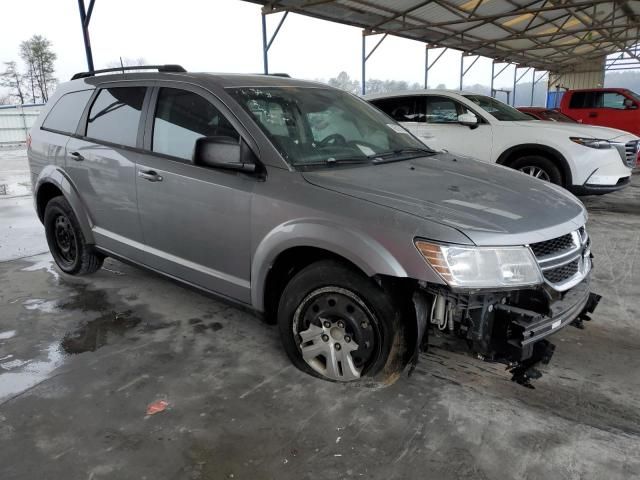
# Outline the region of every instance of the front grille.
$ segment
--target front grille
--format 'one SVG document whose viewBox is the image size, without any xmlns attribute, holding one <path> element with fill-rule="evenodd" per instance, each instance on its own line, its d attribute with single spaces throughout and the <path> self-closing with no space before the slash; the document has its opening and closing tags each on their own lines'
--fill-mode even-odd
<svg viewBox="0 0 640 480">
<path fill-rule="evenodd" d="M 544 273 L 545 278 L 550 282 L 556 284 L 562 283 L 567 280 L 573 276 L 578 272 L 579 266 L 579 261 L 577 259 L 565 265 L 547 270 Z"/>
<path fill-rule="evenodd" d="M 632 168 L 636 166 L 637 161 L 638 149 L 638 140 L 633 140 L 635 141 L 630 141 L 625 144 L 625 161 L 626 165 Z"/>
<path fill-rule="evenodd" d="M 559 254 L 570 250 L 576 247 L 574 243 L 572 234 L 567 234 L 562 236 L 546 241 L 531 244 L 530 247 L 537 258 L 542 258 Z"/>
<path fill-rule="evenodd" d="M 546 283 L 558 291 L 564 291 L 572 287 L 584 279 L 589 272 L 591 267 L 590 240 L 584 226 L 571 233 L 545 241 L 534 243 L 529 245 L 536 258 Z"/>
</svg>

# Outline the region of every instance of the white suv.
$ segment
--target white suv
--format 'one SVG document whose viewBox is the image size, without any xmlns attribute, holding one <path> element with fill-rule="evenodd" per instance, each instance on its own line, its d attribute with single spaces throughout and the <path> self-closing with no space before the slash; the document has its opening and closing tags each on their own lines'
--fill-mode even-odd
<svg viewBox="0 0 640 480">
<path fill-rule="evenodd" d="M 407 128 L 431 148 L 508 166 L 533 176 L 561 185 L 577 194 L 602 194 L 623 188 L 629 184 L 632 169 L 636 164 L 639 146 L 638 137 L 616 129 L 575 124 L 539 121 L 491 97 L 472 93 L 443 90 L 426 90 L 388 94 L 370 95 L 365 98 Z"/>
</svg>

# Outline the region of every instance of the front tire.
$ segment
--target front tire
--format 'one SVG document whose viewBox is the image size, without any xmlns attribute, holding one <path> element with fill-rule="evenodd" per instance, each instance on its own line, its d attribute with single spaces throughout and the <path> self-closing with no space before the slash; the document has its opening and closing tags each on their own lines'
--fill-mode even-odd
<svg viewBox="0 0 640 480">
<path fill-rule="evenodd" d="M 58 267 L 64 272 L 71 275 L 83 275 L 95 272 L 102 267 L 104 256 L 97 252 L 92 245 L 87 244 L 77 219 L 68 201 L 62 196 L 58 196 L 51 199 L 45 207 L 44 224 L 47 241 L 50 251 Z"/>
<path fill-rule="evenodd" d="M 405 342 L 401 319 L 392 297 L 373 281 L 354 269 L 334 260 L 324 260 L 309 265 L 294 276 L 286 286 L 280 299 L 278 311 L 278 324 L 285 351 L 295 366 L 306 373 L 329 381 L 342 382 L 356 381 L 364 377 L 373 377 L 377 380 L 389 384 L 397 379 L 404 365 Z"/>
<path fill-rule="evenodd" d="M 562 174 L 558 166 L 549 159 L 545 157 L 537 155 L 527 155 L 515 160 L 510 166 L 513 168 L 533 177 L 559 185 L 564 186 Z"/>
</svg>

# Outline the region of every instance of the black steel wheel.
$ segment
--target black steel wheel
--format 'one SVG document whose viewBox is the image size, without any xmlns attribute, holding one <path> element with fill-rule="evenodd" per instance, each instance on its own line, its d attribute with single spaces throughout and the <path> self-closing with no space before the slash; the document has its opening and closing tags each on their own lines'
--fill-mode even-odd
<svg viewBox="0 0 640 480">
<path fill-rule="evenodd" d="M 44 222 L 46 237 L 50 251 L 57 265 L 63 272 L 74 275 L 81 275 L 96 272 L 102 265 L 105 257 L 95 250 L 93 245 L 87 244 L 74 212 L 66 199 L 61 195 L 50 200 L 45 207 Z"/>
<path fill-rule="evenodd" d="M 378 377 L 388 383 L 394 380 L 403 367 L 404 333 L 392 297 L 370 279 L 351 268 L 336 261 L 320 261 L 308 266 L 293 277 L 286 287 L 281 297 L 278 312 L 278 320 L 281 336 L 286 352 L 297 367 L 310 374 L 330 381 L 347 382 L 358 380 L 364 377 Z"/>
</svg>

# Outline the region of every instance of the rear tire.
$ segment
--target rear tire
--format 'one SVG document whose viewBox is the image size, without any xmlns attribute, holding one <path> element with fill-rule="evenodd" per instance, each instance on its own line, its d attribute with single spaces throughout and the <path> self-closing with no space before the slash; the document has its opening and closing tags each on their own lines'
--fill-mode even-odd
<svg viewBox="0 0 640 480">
<path fill-rule="evenodd" d="M 71 275 L 83 275 L 93 273 L 102 267 L 104 256 L 95 250 L 93 245 L 87 244 L 77 219 L 68 201 L 62 196 L 58 196 L 51 199 L 45 207 L 44 220 L 45 231 L 48 245 L 51 253 L 58 267 L 64 272 Z"/>
<path fill-rule="evenodd" d="M 510 164 L 510 167 L 528 175 L 562 186 L 564 186 L 562 173 L 558 166 L 551 160 L 545 157 L 537 155 L 527 155 L 517 159 Z"/>
<path fill-rule="evenodd" d="M 285 351 L 295 366 L 308 374 L 331 381 L 340 382 L 356 381 L 364 377 L 372 377 L 376 380 L 390 385 L 398 378 L 404 366 L 405 341 L 399 308 L 395 308 L 393 298 L 384 289 L 355 269 L 333 260 L 322 260 L 309 265 L 294 276 L 286 286 L 279 301 L 278 322 L 281 338 Z"/>
</svg>

